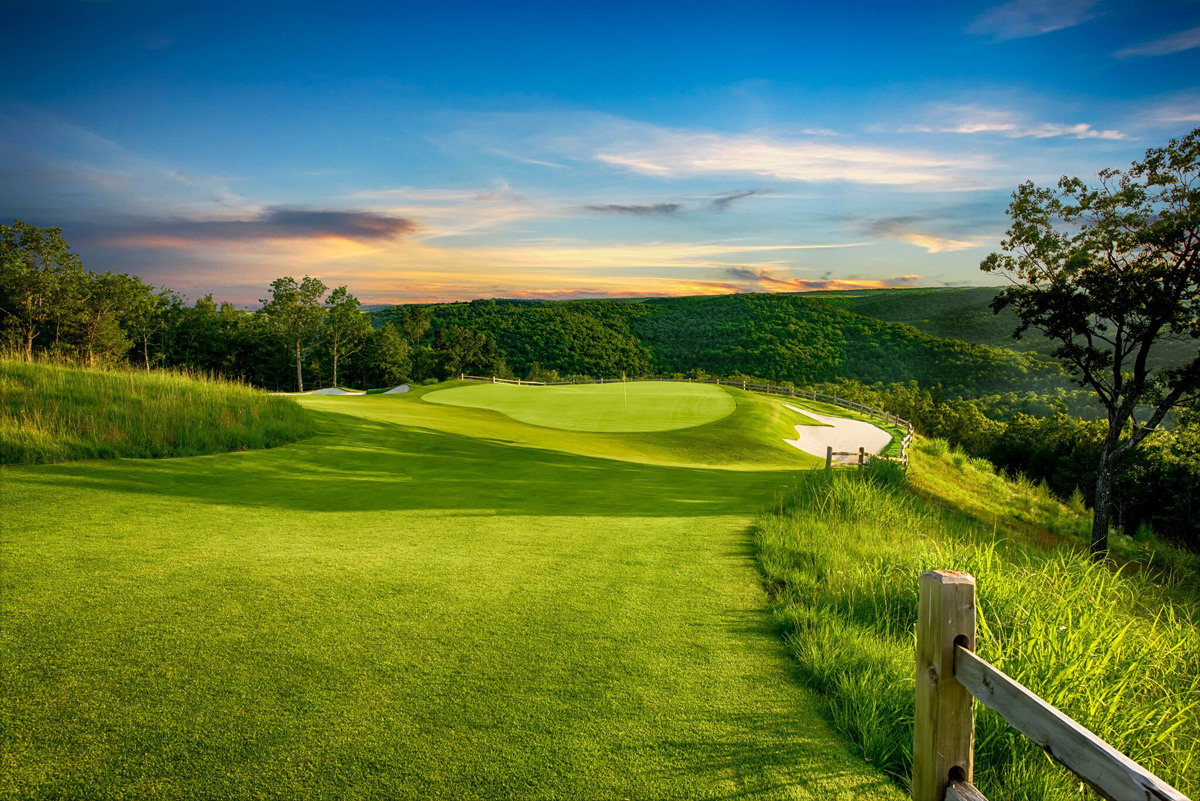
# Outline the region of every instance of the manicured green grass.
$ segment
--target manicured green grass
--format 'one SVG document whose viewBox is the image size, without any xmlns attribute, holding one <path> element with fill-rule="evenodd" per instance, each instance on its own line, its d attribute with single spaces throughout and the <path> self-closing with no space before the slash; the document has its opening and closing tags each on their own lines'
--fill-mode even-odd
<svg viewBox="0 0 1200 801">
<path fill-rule="evenodd" d="M 175 460 L 121 460 L 0 468 L 0 797 L 311 797 L 572 798 L 763 797 L 824 799 L 901 798 L 895 786 L 851 751 L 820 717 L 817 695 L 794 680 L 794 669 L 770 626 L 748 529 L 757 513 L 814 461 L 780 441 L 795 423 L 775 402 L 724 388 L 736 408 L 721 420 L 677 431 L 622 434 L 567 431 L 523 424 L 494 411 L 428 403 L 418 387 L 406 395 L 302 398 L 321 428 L 316 437 L 285 448 Z"/>
<path fill-rule="evenodd" d="M 310 417 L 293 401 L 227 381 L 168 372 L 104 371 L 0 357 L 0 464 L 28 464 L 91 458 L 187 456 L 277 446 L 308 437 L 315 431 Z"/>
<path fill-rule="evenodd" d="M 1012 483 L 936 442 L 922 442 L 911 454 L 912 492 L 892 464 L 877 470 L 812 473 L 756 525 L 758 558 L 775 600 L 775 614 L 805 682 L 823 694 L 827 720 L 857 744 L 863 756 L 904 783 L 910 774 L 914 704 L 913 664 L 918 575 L 928 569 L 960 569 L 978 577 L 981 655 L 1193 798 L 1200 788 L 1200 635 L 1197 631 L 1198 610 L 1144 571 L 1091 564 L 1069 536 L 1083 521 L 1083 512 L 1054 502 L 1036 487 Z M 992 712 L 977 708 L 976 783 L 989 799 L 1080 799 L 1079 782 Z"/>
<path fill-rule="evenodd" d="M 735 404 L 730 395 L 718 386 L 696 383 L 650 382 L 621 382 L 617 383 L 550 386 L 520 386 L 508 384 L 477 384 L 438 391 L 425 396 L 429 402 L 494 410 L 529 424 L 576 431 L 611 432 L 639 432 L 666 431 L 697 426 L 718 420 L 734 412 Z"/>
</svg>

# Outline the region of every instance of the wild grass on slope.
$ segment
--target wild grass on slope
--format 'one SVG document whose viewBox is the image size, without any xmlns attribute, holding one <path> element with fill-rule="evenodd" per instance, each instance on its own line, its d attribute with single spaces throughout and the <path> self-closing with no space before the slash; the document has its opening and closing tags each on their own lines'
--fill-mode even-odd
<svg viewBox="0 0 1200 801">
<path fill-rule="evenodd" d="M 0 358 L 0 464 L 46 463 L 91 458 L 187 456 L 277 446 L 312 435 L 313 429 L 307 413 L 291 400 L 223 380 L 172 373 L 113 372 Z"/>
<path fill-rule="evenodd" d="M 870 760 L 905 784 L 911 772 L 914 636 L 919 574 L 933 568 L 961 569 L 976 575 L 979 584 L 980 654 L 1184 792 L 1195 796 L 1200 790 L 1200 652 L 1194 609 L 1171 603 L 1145 573 L 1119 572 L 1091 563 L 1068 548 L 1045 550 L 1013 540 L 996 540 L 993 527 L 939 507 L 908 492 L 897 470 L 813 473 L 771 513 L 760 519 L 756 531 L 760 562 L 773 594 L 775 613 L 806 682 L 823 693 L 831 720 Z M 1091 798 L 1070 775 L 993 713 L 977 707 L 976 783 L 991 800 Z"/>
</svg>

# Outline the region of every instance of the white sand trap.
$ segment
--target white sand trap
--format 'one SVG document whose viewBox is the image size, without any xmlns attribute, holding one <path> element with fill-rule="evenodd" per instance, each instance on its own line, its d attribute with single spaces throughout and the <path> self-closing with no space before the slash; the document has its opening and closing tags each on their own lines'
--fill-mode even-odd
<svg viewBox="0 0 1200 801">
<path fill-rule="evenodd" d="M 822 415 L 809 410 L 785 404 L 788 408 L 826 425 L 822 426 L 795 425 L 798 439 L 783 441 L 805 452 L 823 459 L 829 446 L 835 452 L 857 452 L 859 447 L 863 447 L 866 453 L 878 454 L 892 441 L 892 435 L 872 424 L 859 420 Z"/>
<path fill-rule="evenodd" d="M 404 384 L 390 389 L 380 394 L 393 394 L 404 393 L 408 392 L 410 388 L 408 384 Z"/>
<path fill-rule="evenodd" d="M 365 391 L 351 391 L 335 387 L 331 387 L 309 391 L 302 394 L 313 395 L 365 395 Z"/>
</svg>

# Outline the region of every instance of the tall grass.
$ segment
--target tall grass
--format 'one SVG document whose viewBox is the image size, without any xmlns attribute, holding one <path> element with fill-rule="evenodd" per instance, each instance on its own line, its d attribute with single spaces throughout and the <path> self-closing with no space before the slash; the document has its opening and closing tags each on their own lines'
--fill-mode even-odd
<svg viewBox="0 0 1200 801">
<path fill-rule="evenodd" d="M 1184 792 L 1195 796 L 1200 790 L 1200 648 L 1195 609 L 1171 600 L 1145 571 L 1114 571 L 1111 566 L 1093 564 L 1069 546 L 1046 549 L 1008 536 L 975 518 L 943 508 L 908 491 L 900 471 L 881 463 L 874 470 L 812 474 L 757 523 L 757 547 L 778 622 L 806 682 L 823 693 L 830 719 L 870 760 L 905 784 L 911 776 L 916 608 L 919 574 L 933 568 L 961 569 L 977 576 L 980 624 L 978 649 L 984 657 Z M 991 800 L 1094 798 L 1073 777 L 991 711 L 977 708 L 976 783 Z M 1037 506 L 1037 487 L 1017 488 Z M 953 461 L 948 451 L 935 458 Z"/>
<path fill-rule="evenodd" d="M 307 413 L 292 400 L 224 380 L 172 372 L 104 371 L 43 362 L 29 363 L 0 356 L 0 464 L 30 464 L 92 458 L 185 456 L 277 446 L 312 435 L 313 427 Z"/>
</svg>

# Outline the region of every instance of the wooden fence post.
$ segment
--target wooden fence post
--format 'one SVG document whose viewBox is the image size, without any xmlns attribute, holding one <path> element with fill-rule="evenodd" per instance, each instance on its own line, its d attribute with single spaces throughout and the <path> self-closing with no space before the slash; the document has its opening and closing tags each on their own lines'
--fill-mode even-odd
<svg viewBox="0 0 1200 801">
<path fill-rule="evenodd" d="M 864 464 L 864 447 L 860 447 L 858 450 L 858 466 L 861 468 Z"/>
<path fill-rule="evenodd" d="M 956 643 L 973 652 L 975 645 L 975 578 L 960 571 L 934 570 L 920 576 L 916 652 L 916 710 L 914 732 L 912 801 L 942 801 L 950 782 L 971 782 L 973 778 L 973 696 L 954 676 L 954 651 Z"/>
<path fill-rule="evenodd" d="M 832 464 L 832 456 L 833 452 L 832 450 L 832 446 L 827 446 L 826 461 L 826 470 L 831 470 Z"/>
</svg>

